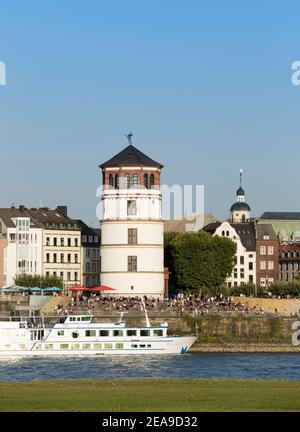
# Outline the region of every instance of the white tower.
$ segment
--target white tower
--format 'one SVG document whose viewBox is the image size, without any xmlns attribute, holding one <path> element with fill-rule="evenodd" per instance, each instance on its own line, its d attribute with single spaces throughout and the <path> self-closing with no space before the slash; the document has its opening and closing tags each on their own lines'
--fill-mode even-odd
<svg viewBox="0 0 300 432">
<path fill-rule="evenodd" d="M 100 166 L 103 173 L 103 187 L 102 198 L 103 214 L 101 222 L 101 284 L 114 288 L 119 296 L 139 296 L 143 295 L 159 297 L 164 296 L 164 264 L 163 241 L 163 223 L 161 213 L 160 173 L 163 166 L 151 159 L 131 144 L 132 133 L 128 137 L 130 145 L 111 159 Z"/>
</svg>

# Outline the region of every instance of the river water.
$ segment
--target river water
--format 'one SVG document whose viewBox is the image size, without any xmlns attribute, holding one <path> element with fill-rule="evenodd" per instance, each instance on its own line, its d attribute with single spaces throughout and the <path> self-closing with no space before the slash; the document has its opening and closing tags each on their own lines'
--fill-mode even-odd
<svg viewBox="0 0 300 432">
<path fill-rule="evenodd" d="M 172 379 L 207 378 L 265 379 L 277 379 L 300 380 L 300 354 L 211 354 L 197 353 L 184 355 L 140 356 L 107 356 L 90 358 L 82 357 L 40 358 L 36 357 L 28 358 L 4 358 L 0 360 L 0 381 L 22 381 L 76 379 L 113 379 L 164 378 Z"/>
</svg>

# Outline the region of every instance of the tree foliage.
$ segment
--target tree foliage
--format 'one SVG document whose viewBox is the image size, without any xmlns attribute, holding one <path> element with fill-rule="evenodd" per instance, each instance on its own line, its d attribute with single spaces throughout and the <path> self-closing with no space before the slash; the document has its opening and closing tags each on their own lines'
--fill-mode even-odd
<svg viewBox="0 0 300 432">
<path fill-rule="evenodd" d="M 201 290 L 208 291 L 214 288 L 223 286 L 227 276 L 231 274 L 234 266 L 234 258 L 236 251 L 236 245 L 231 239 L 216 236 L 212 236 L 203 232 L 196 233 L 184 232 L 169 237 L 166 247 L 165 255 L 173 267 L 177 284 L 182 288 L 189 290 L 198 292 Z"/>
<path fill-rule="evenodd" d="M 34 287 L 47 288 L 54 287 L 63 288 L 63 279 L 57 276 L 51 275 L 53 276 L 31 275 L 24 273 L 25 274 L 20 274 L 15 277 L 14 280 L 15 285 L 24 287 L 28 287 L 32 288 Z"/>
</svg>

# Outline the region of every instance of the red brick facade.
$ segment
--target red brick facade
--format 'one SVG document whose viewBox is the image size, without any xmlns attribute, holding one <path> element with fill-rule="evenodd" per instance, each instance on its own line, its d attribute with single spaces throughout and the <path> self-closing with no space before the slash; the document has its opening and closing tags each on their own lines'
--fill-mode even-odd
<svg viewBox="0 0 300 432">
<path fill-rule="evenodd" d="M 150 180 L 153 175 L 153 179 L 152 183 L 157 190 L 160 186 L 160 170 L 154 167 L 153 166 L 153 170 L 143 167 L 139 170 L 132 169 L 128 169 L 124 170 L 122 167 L 117 170 L 116 169 L 112 170 L 106 167 L 103 171 L 103 185 L 108 186 L 110 185 L 110 176 L 112 176 L 113 184 L 114 186 L 116 183 L 116 175 L 119 175 L 119 179 L 120 189 L 125 183 L 125 175 L 128 174 L 130 175 L 130 186 L 132 189 L 133 183 L 133 176 L 138 176 L 138 182 L 139 187 L 144 187 L 145 182 L 144 176 L 147 175 L 148 177 L 148 188 L 150 188 Z"/>
<path fill-rule="evenodd" d="M 257 271 L 256 276 L 257 285 L 266 286 L 271 283 L 279 280 L 279 240 L 256 240 L 256 267 Z"/>
</svg>

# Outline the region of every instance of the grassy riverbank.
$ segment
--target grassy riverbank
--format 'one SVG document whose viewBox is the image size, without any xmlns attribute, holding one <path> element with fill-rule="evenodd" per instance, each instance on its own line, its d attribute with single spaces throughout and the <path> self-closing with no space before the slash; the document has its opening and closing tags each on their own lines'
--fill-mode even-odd
<svg viewBox="0 0 300 432">
<path fill-rule="evenodd" d="M 164 412 L 171 411 L 293 411 L 300 411 L 300 400 L 297 396 L 300 392 L 300 382 L 294 381 L 274 381 L 206 380 L 171 380 L 147 379 L 149 380 L 71 381 L 55 381 L 23 383 L 0 383 L 0 411 L 97 411 L 123 412 L 138 411 L 160 411 Z"/>
</svg>

